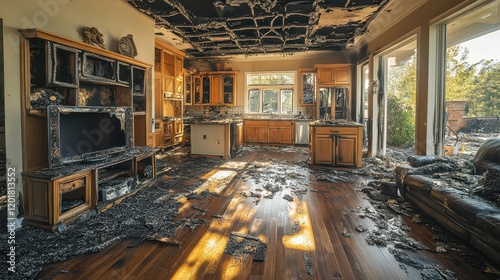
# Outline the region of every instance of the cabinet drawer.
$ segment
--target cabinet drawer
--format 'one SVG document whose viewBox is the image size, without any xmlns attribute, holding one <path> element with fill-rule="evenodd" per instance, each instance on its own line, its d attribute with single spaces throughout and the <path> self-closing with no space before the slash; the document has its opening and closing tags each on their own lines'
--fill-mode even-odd
<svg viewBox="0 0 500 280">
<path fill-rule="evenodd" d="M 358 130 L 358 127 L 316 127 L 316 134 L 340 134 L 344 135 L 349 134 L 357 134 Z"/>
<path fill-rule="evenodd" d="M 245 120 L 244 125 L 247 126 L 267 126 L 268 121 L 256 120 Z"/>
<path fill-rule="evenodd" d="M 268 121 L 268 126 L 281 127 L 291 127 L 291 121 Z"/>
<path fill-rule="evenodd" d="M 64 194 L 70 192 L 74 190 L 85 186 L 86 184 L 86 178 L 81 178 L 79 179 L 73 180 L 65 183 L 61 183 L 59 187 L 60 191 L 60 194 Z"/>
</svg>

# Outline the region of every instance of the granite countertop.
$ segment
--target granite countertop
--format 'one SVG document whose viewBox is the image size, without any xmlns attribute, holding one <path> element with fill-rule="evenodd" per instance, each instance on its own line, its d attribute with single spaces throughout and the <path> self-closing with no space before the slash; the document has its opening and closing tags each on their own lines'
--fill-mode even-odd
<svg viewBox="0 0 500 280">
<path fill-rule="evenodd" d="M 310 119 L 306 118 L 302 115 L 272 115 L 265 114 L 261 115 L 248 115 L 229 117 L 222 116 L 204 117 L 184 117 L 184 124 L 227 124 L 243 122 L 245 120 L 279 121 L 281 120 L 285 121 L 307 122 L 311 125 L 318 126 L 363 126 L 363 124 L 352 121 L 342 120 L 322 120 Z"/>
<path fill-rule="evenodd" d="M 314 121 L 314 119 L 308 119 L 303 115 L 300 114 L 296 115 L 289 115 L 269 114 L 265 114 L 261 115 L 245 115 L 244 118 L 246 120 L 281 120 L 302 121 Z"/>
<path fill-rule="evenodd" d="M 353 126 L 360 127 L 365 126 L 361 123 L 347 120 L 317 120 L 309 123 L 312 126 Z"/>
<path fill-rule="evenodd" d="M 243 122 L 243 118 L 220 118 L 216 117 L 212 118 L 205 118 L 187 117 L 189 118 L 184 118 L 184 123 L 187 124 L 229 124 Z"/>
</svg>

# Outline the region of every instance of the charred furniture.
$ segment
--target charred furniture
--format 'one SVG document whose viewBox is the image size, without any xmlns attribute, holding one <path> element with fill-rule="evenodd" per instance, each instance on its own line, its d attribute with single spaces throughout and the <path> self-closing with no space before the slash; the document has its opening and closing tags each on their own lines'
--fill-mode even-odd
<svg viewBox="0 0 500 280">
<path fill-rule="evenodd" d="M 403 197 L 448 230 L 482 252 L 497 264 L 500 264 L 500 207 L 485 198 L 471 192 L 471 190 L 454 188 L 432 174 L 423 174 L 422 169 L 431 169 L 438 170 L 442 173 L 452 173 L 457 167 L 449 168 L 450 163 L 439 159 L 434 160 L 430 157 L 416 157 L 418 162 L 425 162 L 425 158 L 431 158 L 426 164 L 415 164 L 396 167 L 396 183 Z M 470 172 L 465 176 L 474 175 L 474 167 L 470 162 Z M 500 170 L 500 162 L 494 169 Z"/>
<path fill-rule="evenodd" d="M 103 210 L 126 196 L 134 193 L 146 185 L 149 180 L 156 177 L 155 166 L 155 157 L 157 149 L 150 147 L 137 147 L 129 150 L 95 162 L 93 160 L 71 164 L 60 168 L 43 168 L 23 173 L 24 180 L 25 210 L 24 224 L 41 228 L 50 231 L 56 230 L 60 223 L 71 221 L 80 214 L 91 209 Z"/>
<path fill-rule="evenodd" d="M 147 123 L 147 79 L 150 65 L 110 51 L 72 40 L 38 29 L 22 29 L 21 33 L 22 105 L 22 135 L 25 224 L 53 230 L 62 222 L 75 218 L 79 214 L 87 210 L 101 207 L 100 203 L 108 202 L 141 187 L 144 182 L 155 176 L 155 148 L 142 147 L 148 142 Z"/>
</svg>

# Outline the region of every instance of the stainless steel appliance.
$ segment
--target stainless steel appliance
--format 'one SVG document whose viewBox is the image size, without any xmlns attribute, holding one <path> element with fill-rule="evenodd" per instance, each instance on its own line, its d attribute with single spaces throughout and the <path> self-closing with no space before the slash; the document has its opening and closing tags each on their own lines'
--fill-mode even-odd
<svg viewBox="0 0 500 280">
<path fill-rule="evenodd" d="M 309 120 L 297 120 L 295 126 L 295 144 L 298 145 L 302 145 L 309 144 Z"/>
<path fill-rule="evenodd" d="M 230 150 L 231 156 L 235 156 L 239 151 L 242 145 L 243 139 L 243 122 L 232 122 L 230 126 Z"/>
</svg>

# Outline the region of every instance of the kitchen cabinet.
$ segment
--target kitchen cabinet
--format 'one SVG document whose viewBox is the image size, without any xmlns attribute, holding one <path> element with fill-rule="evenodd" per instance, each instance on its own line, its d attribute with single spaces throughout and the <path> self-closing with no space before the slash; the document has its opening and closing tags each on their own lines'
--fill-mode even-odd
<svg viewBox="0 0 500 280">
<path fill-rule="evenodd" d="M 236 78 L 237 72 L 233 71 L 219 71 L 217 72 L 200 72 L 193 76 L 194 92 L 193 105 L 228 106 L 234 106 L 236 103 Z"/>
<path fill-rule="evenodd" d="M 91 180 L 92 176 L 90 171 L 79 174 L 74 174 L 54 180 L 29 176 L 25 177 L 26 182 L 24 187 L 25 195 L 27 199 L 25 203 L 26 211 L 24 224 L 41 228 L 47 230 L 54 231 L 59 223 L 73 217 L 90 209 L 96 205 L 95 198 L 92 194 L 93 190 Z M 80 202 L 78 203 L 69 203 L 71 202 Z"/>
<path fill-rule="evenodd" d="M 268 143 L 285 144 L 291 144 L 293 143 L 292 132 L 292 122 L 290 121 L 268 121 Z"/>
<path fill-rule="evenodd" d="M 155 40 L 155 75 L 154 79 L 155 87 L 154 93 L 155 101 L 155 125 L 156 127 L 154 137 L 155 146 L 165 148 L 179 144 L 182 140 L 182 124 L 184 100 L 191 102 L 191 97 L 192 85 L 190 77 L 184 81 L 188 73 L 183 68 L 184 53 L 181 52 L 163 42 Z"/>
<path fill-rule="evenodd" d="M 241 139 L 242 125 L 241 121 L 227 121 L 225 122 L 216 121 L 212 122 L 195 123 L 191 124 L 191 155 L 196 156 L 219 156 L 226 159 L 236 155 L 238 152 L 242 144 Z"/>
<path fill-rule="evenodd" d="M 316 64 L 314 67 L 317 77 L 317 85 L 316 96 L 317 100 L 316 105 L 316 119 L 346 119 L 351 119 L 351 102 L 352 98 L 351 93 L 351 64 Z"/>
<path fill-rule="evenodd" d="M 184 104 L 186 105 L 190 105 L 192 104 L 192 100 L 193 90 L 192 76 L 188 71 L 184 71 L 184 78 L 183 76 L 184 82 Z"/>
<path fill-rule="evenodd" d="M 257 143 L 266 143 L 267 141 L 267 121 L 253 120 L 245 120 L 244 125 L 244 142 Z"/>
<path fill-rule="evenodd" d="M 362 167 L 362 144 L 363 128 L 361 124 L 353 123 L 353 126 L 340 126 L 330 125 L 326 126 L 322 125 L 310 125 L 310 163 L 313 165 L 319 165 L 333 167 Z"/>
<path fill-rule="evenodd" d="M 281 144 L 293 144 L 293 130 L 292 121 L 286 120 L 245 120 L 244 125 L 244 142 L 251 143 Z"/>
<path fill-rule="evenodd" d="M 318 86 L 326 85 L 350 85 L 351 68 L 351 64 L 316 64 L 315 68 L 317 72 Z"/>
<path fill-rule="evenodd" d="M 299 69 L 299 88 L 301 89 L 299 92 L 299 98 L 300 106 L 314 106 L 316 103 L 316 72 L 312 69 Z"/>
</svg>

